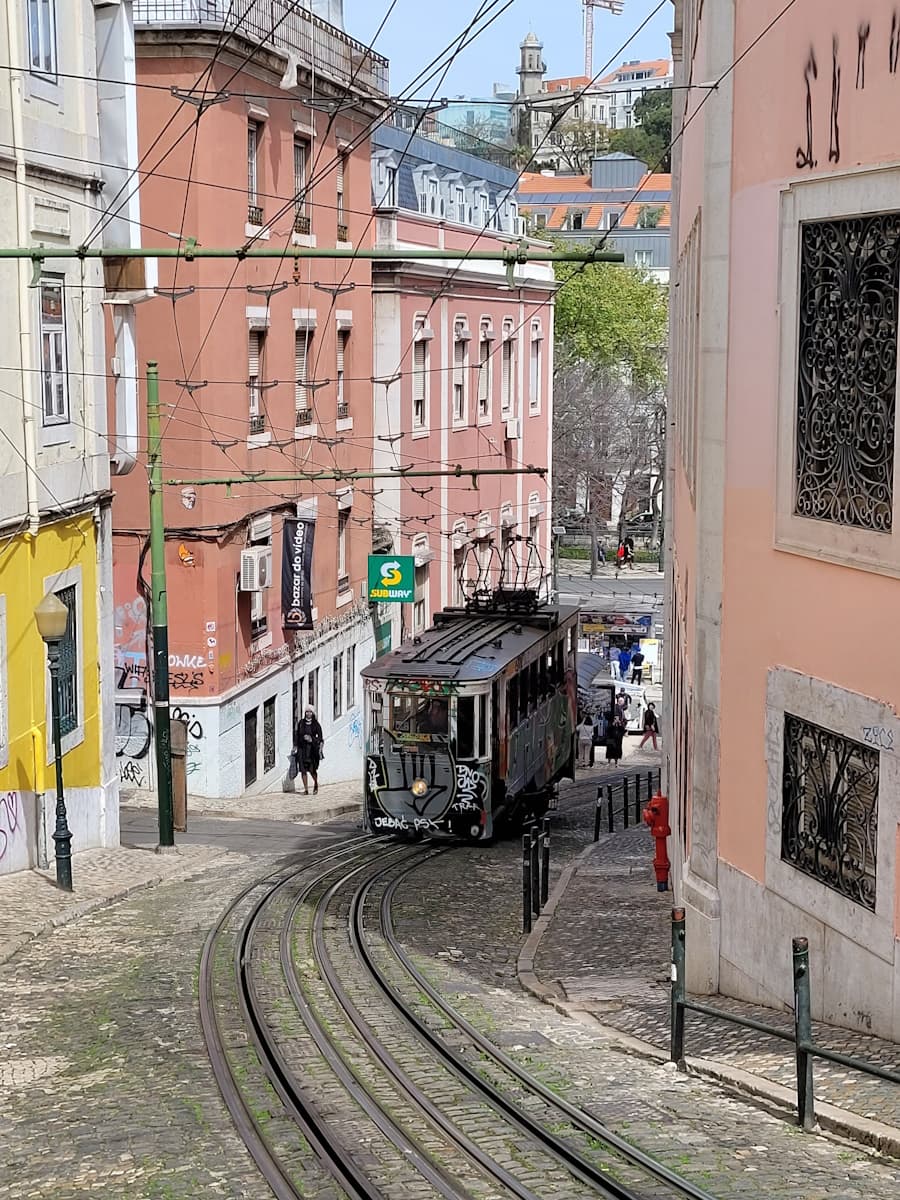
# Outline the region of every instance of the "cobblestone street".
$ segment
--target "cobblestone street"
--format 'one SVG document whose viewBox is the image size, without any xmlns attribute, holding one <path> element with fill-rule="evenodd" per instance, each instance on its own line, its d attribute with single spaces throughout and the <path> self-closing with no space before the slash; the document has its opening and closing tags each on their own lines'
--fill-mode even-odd
<svg viewBox="0 0 900 1200">
<path fill-rule="evenodd" d="M 239 853 L 220 843 L 216 860 L 192 862 L 193 872 L 136 893 L 32 941 L 0 968 L 5 1023 L 0 1049 L 0 1117 L 4 1130 L 4 1162 L 0 1172 L 0 1197 L 69 1200 L 94 1193 L 124 1200 L 185 1200 L 203 1195 L 263 1199 L 268 1193 L 223 1107 L 206 1055 L 197 1012 L 197 964 L 207 931 L 232 897 L 299 846 L 353 827 L 290 829 L 248 822 Z M 522 945 L 520 847 L 514 839 L 486 847 L 460 847 L 417 868 L 397 892 L 396 928 L 422 969 L 478 1027 L 548 1085 L 717 1197 L 885 1198 L 898 1194 L 898 1163 L 824 1136 L 802 1134 L 787 1121 L 694 1075 L 685 1075 L 622 1049 L 613 1035 L 582 1014 L 564 1015 L 522 991 L 515 974 Z M 600 861 L 575 874 L 536 963 L 539 975 L 558 984 L 571 1001 L 612 975 L 630 980 L 622 1006 L 598 1004 L 601 1020 L 653 1040 L 659 1037 L 668 948 L 661 934 L 652 948 L 652 979 L 641 983 L 633 966 L 637 927 L 655 910 L 664 929 L 669 900 L 641 886 L 641 895 L 605 891 L 613 864 L 610 846 L 599 844 Z M 552 836 L 554 880 L 584 849 L 590 836 L 594 772 L 564 795 Z M 618 842 L 621 869 L 628 854 L 645 852 L 640 829 Z M 718 1047 L 695 1029 L 688 1050 L 719 1055 Z M 240 822 L 204 823 L 196 837 L 221 827 L 235 843 Z M 590 938 L 600 928 L 608 934 L 600 947 Z"/>
</svg>

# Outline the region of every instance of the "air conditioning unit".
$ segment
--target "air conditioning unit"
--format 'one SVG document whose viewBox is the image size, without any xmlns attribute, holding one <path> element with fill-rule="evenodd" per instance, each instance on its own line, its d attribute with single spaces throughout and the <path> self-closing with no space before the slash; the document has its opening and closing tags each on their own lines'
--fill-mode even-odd
<svg viewBox="0 0 900 1200">
<path fill-rule="evenodd" d="M 240 573 L 240 590 L 254 592 L 272 586 L 272 567 L 273 559 L 271 547 L 252 547 L 241 552 Z"/>
<path fill-rule="evenodd" d="M 509 441 L 521 439 L 521 425 L 520 418 L 511 418 L 506 421 L 505 434 L 505 438 Z"/>
</svg>

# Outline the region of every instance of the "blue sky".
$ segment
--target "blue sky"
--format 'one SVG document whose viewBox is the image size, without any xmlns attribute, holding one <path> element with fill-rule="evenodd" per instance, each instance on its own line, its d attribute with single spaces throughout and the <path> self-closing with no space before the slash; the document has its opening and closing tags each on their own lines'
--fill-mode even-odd
<svg viewBox="0 0 900 1200">
<path fill-rule="evenodd" d="M 511 7 L 461 53 L 437 92 L 438 97 L 459 95 L 488 96 L 495 81 L 515 85 L 520 42 L 531 29 L 542 39 L 549 78 L 582 74 L 584 56 L 581 0 L 514 0 Z M 482 0 L 465 0 L 453 5 L 436 4 L 433 0 L 400 0 L 374 46 L 391 60 L 391 93 L 396 94 L 464 29 L 478 9 Z M 668 2 L 622 54 L 618 50 L 660 0 L 624 0 L 624 10 L 620 16 L 595 9 L 594 72 L 611 58 L 615 67 L 623 60 L 668 57 L 673 8 Z M 370 43 L 391 0 L 344 0 L 345 30 L 360 41 Z M 437 78 L 419 95 L 427 98 L 436 90 Z"/>
</svg>

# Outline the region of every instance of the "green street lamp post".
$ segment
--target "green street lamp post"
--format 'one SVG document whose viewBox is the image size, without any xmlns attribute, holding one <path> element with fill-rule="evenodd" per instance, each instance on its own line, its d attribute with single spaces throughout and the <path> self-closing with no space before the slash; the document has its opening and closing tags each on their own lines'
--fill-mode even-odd
<svg viewBox="0 0 900 1200">
<path fill-rule="evenodd" d="M 71 844 L 72 836 L 68 826 L 64 792 L 61 740 L 59 674 L 60 644 L 65 635 L 69 617 L 69 609 L 54 593 L 48 593 L 34 610 L 39 632 L 47 647 L 48 660 L 51 682 L 52 731 L 55 755 L 56 781 L 56 828 L 52 836 L 55 844 L 57 883 L 60 888 L 69 892 L 73 890 L 71 855 Z"/>
</svg>

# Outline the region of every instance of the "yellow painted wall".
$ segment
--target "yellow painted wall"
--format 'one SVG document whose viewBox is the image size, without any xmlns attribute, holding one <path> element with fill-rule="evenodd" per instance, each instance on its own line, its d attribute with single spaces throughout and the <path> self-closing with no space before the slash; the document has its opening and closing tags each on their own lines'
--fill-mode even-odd
<svg viewBox="0 0 900 1200">
<path fill-rule="evenodd" d="M 44 594 L 44 579 L 75 567 L 81 568 L 79 669 L 83 672 L 83 702 L 78 721 L 84 728 L 84 740 L 63 756 L 66 788 L 98 787 L 101 782 L 101 750 L 99 716 L 98 603 L 97 546 L 94 522 L 90 515 L 41 526 L 35 538 L 20 534 L 7 545 L 0 545 L 0 594 L 6 601 L 6 654 L 8 765 L 0 768 L 0 791 L 40 791 L 54 786 L 53 768 L 46 768 L 46 749 L 50 732 L 46 727 L 46 650 L 35 624 L 34 609 Z M 33 732 L 39 730 L 36 754 Z M 42 767 L 46 778 L 39 778 Z"/>
</svg>

